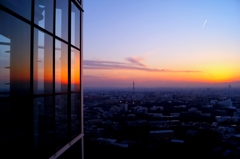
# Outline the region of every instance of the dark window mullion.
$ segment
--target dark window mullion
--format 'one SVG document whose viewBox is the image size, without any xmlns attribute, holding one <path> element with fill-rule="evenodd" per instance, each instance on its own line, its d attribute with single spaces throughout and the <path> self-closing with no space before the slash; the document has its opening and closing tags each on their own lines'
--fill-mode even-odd
<svg viewBox="0 0 240 159">
<path fill-rule="evenodd" d="M 34 92 L 34 60 L 34 21 L 35 1 L 32 1 L 31 8 L 31 19 L 30 23 L 31 27 L 30 34 L 30 71 L 30 95 L 33 96 Z M 33 116 L 34 108 L 34 98 L 30 98 L 29 101 L 31 102 L 29 110 L 29 112 L 27 113 L 31 114 L 31 121 L 34 121 L 34 114 Z M 34 122 L 32 122 L 31 125 L 29 133 L 29 136 L 30 134 L 32 139 L 31 143 L 32 145 L 36 144 L 33 142 L 35 141 L 34 136 L 34 131 L 35 133 L 34 126 Z M 29 151 L 34 151 L 34 146 L 32 146 L 32 150 Z"/>
<path fill-rule="evenodd" d="M 80 41 L 79 39 L 80 45 L 79 44 L 80 48 L 80 67 L 79 65 L 80 69 L 80 103 L 81 107 L 80 105 L 81 113 L 81 132 L 82 134 L 84 130 L 83 129 L 83 114 L 84 116 L 83 111 L 83 91 L 82 80 L 83 64 L 83 51 L 82 53 L 83 47 L 82 43 L 83 33 L 82 31 L 83 27 L 82 29 L 83 17 L 83 11 L 80 11 L 80 29 L 79 27 L 80 31 Z"/>
<path fill-rule="evenodd" d="M 53 82 L 52 80 L 53 84 L 53 91 L 54 95 L 56 93 L 55 88 L 55 51 L 56 45 L 55 47 L 56 35 L 55 37 L 56 29 L 56 0 L 54 0 L 53 9 L 53 36 L 54 34 L 53 39 L 53 51 L 52 49 L 53 53 L 53 67 L 52 65 L 53 69 Z"/>
<path fill-rule="evenodd" d="M 29 20 L 22 16 L 17 13 L 16 13 L 10 9 L 8 8 L 7 8 L 1 4 L 0 5 L 0 9 L 13 16 L 27 23 L 28 24 L 33 24 L 31 22 L 32 18 Z M 32 8 L 31 12 L 33 10 Z"/>
<path fill-rule="evenodd" d="M 60 41 L 61 42 L 66 43 L 64 44 L 68 44 L 69 43 L 65 40 L 55 35 L 54 35 L 56 39 Z"/>
<path fill-rule="evenodd" d="M 52 33 L 47 30 L 46 30 L 43 28 L 35 24 L 33 24 L 35 28 L 36 28 L 44 33 L 48 34 L 54 37 L 54 39 L 60 40 L 59 41 L 64 43 L 67 44 L 69 43 L 65 40 L 55 35 L 55 34 L 56 33 Z M 54 32 L 55 32 L 56 28 L 55 30 L 55 23 L 54 24 L 54 30 L 53 28 Z M 55 18 L 55 16 L 53 21 L 55 22 Z M 80 49 L 78 48 L 74 46 L 76 49 Z M 55 15 L 55 12 L 54 13 Z"/>
<path fill-rule="evenodd" d="M 71 42 L 71 1 L 69 1 L 68 6 L 68 92 L 72 91 L 71 90 L 71 44 L 70 46 Z"/>
<path fill-rule="evenodd" d="M 77 47 L 71 44 L 70 44 L 72 48 L 76 49 L 76 50 L 80 51 L 81 50 Z"/>
<path fill-rule="evenodd" d="M 74 2 L 74 0 L 72 1 L 81 12 L 84 12 L 83 7 L 82 0 L 80 4 L 79 2 L 75 0 Z"/>
<path fill-rule="evenodd" d="M 56 0 L 54 0 L 53 9 L 53 36 L 54 34 L 53 39 L 53 47 L 52 49 L 53 53 L 52 57 L 53 56 L 52 60 L 53 60 L 52 64 L 53 70 L 53 77 L 52 81 L 53 85 L 52 84 L 53 90 L 53 106 L 52 104 L 53 112 L 53 119 L 54 121 L 53 124 L 54 122 L 53 127 L 54 125 L 53 131 L 55 132 L 53 132 L 55 139 L 56 137 L 55 138 L 56 134 L 56 111 L 55 104 L 56 106 L 55 102 L 56 103 L 55 99 L 56 95 L 55 86 L 55 43 L 56 35 L 55 37 L 56 33 Z M 54 138 L 54 144 L 56 147 L 56 142 Z"/>
<path fill-rule="evenodd" d="M 45 29 L 41 27 L 34 23 L 33 26 L 34 24 L 34 28 L 36 28 L 44 33 L 49 35 L 54 36 L 54 33 L 52 33 Z"/>
<path fill-rule="evenodd" d="M 31 23 L 30 37 L 31 41 L 30 39 L 30 93 L 32 96 L 34 92 L 33 88 L 34 90 L 33 85 L 33 81 L 34 77 L 33 79 L 34 72 L 33 74 L 34 69 L 33 68 L 34 64 L 33 60 L 34 62 L 34 24 L 33 26 L 34 22 L 34 9 L 35 1 L 32 1 L 31 12 L 32 12 L 31 16 L 31 20 L 30 25 Z"/>
<path fill-rule="evenodd" d="M 71 0 L 69 0 L 68 3 L 68 93 L 69 91 L 68 98 L 68 131 L 69 139 L 71 139 L 71 92 L 70 94 L 71 90 L 71 44 L 70 46 L 71 42 L 71 11 L 72 13 L 71 7 L 72 9 L 71 4 Z"/>
</svg>

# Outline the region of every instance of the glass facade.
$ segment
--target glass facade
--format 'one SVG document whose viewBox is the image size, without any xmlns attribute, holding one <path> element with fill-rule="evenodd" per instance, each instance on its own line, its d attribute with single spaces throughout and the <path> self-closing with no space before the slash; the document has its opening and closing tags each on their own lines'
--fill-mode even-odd
<svg viewBox="0 0 240 159">
<path fill-rule="evenodd" d="M 0 17 L 1 21 L 0 30 L 0 123 L 1 127 L 0 136 L 0 158 L 26 158 L 46 159 L 49 158 L 68 158 L 72 156 L 71 152 L 77 152 L 78 158 L 83 158 L 83 125 L 82 86 L 81 82 L 82 66 L 81 62 L 82 58 L 81 32 L 82 28 L 82 0 L 0 0 Z"/>
</svg>

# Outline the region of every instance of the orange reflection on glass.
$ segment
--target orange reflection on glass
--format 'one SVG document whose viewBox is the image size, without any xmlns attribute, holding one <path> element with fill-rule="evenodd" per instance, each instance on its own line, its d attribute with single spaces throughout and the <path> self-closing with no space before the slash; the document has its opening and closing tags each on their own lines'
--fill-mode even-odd
<svg viewBox="0 0 240 159">
<path fill-rule="evenodd" d="M 57 92 L 66 92 L 68 87 L 67 88 L 68 82 L 68 57 L 67 44 L 64 43 L 57 40 L 56 41 L 55 61 L 55 87 Z"/>
<path fill-rule="evenodd" d="M 34 32 L 34 93 L 52 93 L 52 83 L 53 75 L 52 56 L 53 58 L 52 51 L 53 44 L 52 41 L 52 37 L 49 35 L 44 33 L 39 30 L 35 29 Z"/>
<path fill-rule="evenodd" d="M 61 53 L 57 52 L 56 53 L 56 59 L 55 63 L 56 61 L 55 65 L 56 63 L 55 77 L 56 83 L 67 84 L 68 82 L 68 77 L 67 62 L 62 56 L 61 58 Z"/>
<path fill-rule="evenodd" d="M 74 91 L 79 91 L 80 89 L 80 51 L 77 50 L 72 48 L 71 55 L 71 90 Z"/>
</svg>

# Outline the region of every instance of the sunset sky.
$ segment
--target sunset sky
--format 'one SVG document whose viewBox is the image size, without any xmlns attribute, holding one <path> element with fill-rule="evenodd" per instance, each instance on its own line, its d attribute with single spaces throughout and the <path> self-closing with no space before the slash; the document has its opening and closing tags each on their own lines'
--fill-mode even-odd
<svg viewBox="0 0 240 159">
<path fill-rule="evenodd" d="M 131 87 L 133 79 L 135 83 L 136 87 L 169 87 L 202 86 L 206 87 L 219 85 L 224 86 L 240 86 L 240 1 L 236 0 L 132 0 L 84 0 L 83 40 L 83 84 L 87 87 Z"/>
</svg>

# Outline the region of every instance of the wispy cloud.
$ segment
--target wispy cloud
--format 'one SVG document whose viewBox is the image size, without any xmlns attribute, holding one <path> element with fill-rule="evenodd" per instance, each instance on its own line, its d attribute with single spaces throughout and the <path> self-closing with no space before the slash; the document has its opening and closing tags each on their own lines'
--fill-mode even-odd
<svg viewBox="0 0 240 159">
<path fill-rule="evenodd" d="M 140 62 L 142 59 L 143 58 L 141 58 L 127 57 L 126 60 L 134 64 L 141 66 L 146 66 L 144 64 Z"/>
<path fill-rule="evenodd" d="M 135 65 L 137 64 L 119 62 L 109 61 L 104 61 L 88 60 L 84 60 L 83 63 L 83 68 L 86 69 L 126 69 L 135 70 L 152 71 L 157 71 L 157 69 L 153 69 L 145 67 L 140 67 Z"/>
<path fill-rule="evenodd" d="M 144 65 L 143 66 L 135 63 L 134 62 L 132 63 L 116 62 L 114 61 L 106 61 L 88 60 L 84 60 L 83 63 L 83 68 L 86 69 L 103 69 L 107 70 L 116 69 L 114 70 L 118 69 L 135 70 L 145 71 L 154 72 L 171 72 L 176 73 L 180 72 L 185 73 L 198 73 L 202 71 L 194 70 L 177 70 L 161 69 L 149 68 Z"/>
<path fill-rule="evenodd" d="M 203 29 L 204 27 L 207 22 L 207 21 L 206 19 L 202 27 Z"/>
</svg>

